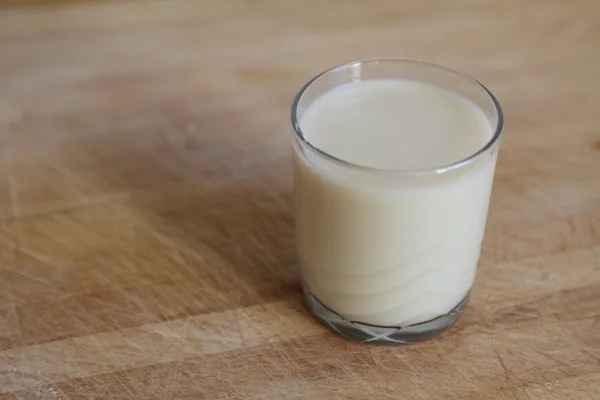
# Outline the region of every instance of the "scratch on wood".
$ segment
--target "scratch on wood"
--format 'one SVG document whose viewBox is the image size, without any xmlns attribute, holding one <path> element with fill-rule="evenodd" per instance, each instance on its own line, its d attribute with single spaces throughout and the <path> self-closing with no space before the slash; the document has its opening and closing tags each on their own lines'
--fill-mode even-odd
<svg viewBox="0 0 600 400">
<path fill-rule="evenodd" d="M 66 183 L 80 203 L 85 204 L 89 203 L 89 201 L 82 193 L 82 187 L 84 187 L 86 183 L 84 183 L 83 179 L 75 174 L 73 172 L 62 166 L 57 162 L 48 160 L 48 166 L 53 169 L 61 175 L 62 175 L 66 182 Z"/>
<path fill-rule="evenodd" d="M 296 374 L 297 374 L 301 373 L 292 361 L 284 352 L 278 345 L 277 343 L 276 343 L 272 345 L 273 349 L 280 355 L 283 361 L 288 368 Z M 267 371 L 266 370 L 268 376 L 270 376 L 269 372 Z"/>
<path fill-rule="evenodd" d="M 165 389 L 165 393 L 162 400 L 166 400 L 170 398 L 171 389 L 173 385 L 173 384 L 176 380 L 177 370 L 173 369 L 169 371 L 169 373 L 167 383 Z"/>
<path fill-rule="evenodd" d="M 563 361 L 557 359 L 539 350 L 534 347 L 530 348 L 536 353 L 562 366 L 569 368 L 569 365 L 568 365 Z"/>
<path fill-rule="evenodd" d="M 247 343 L 243 333 L 243 330 L 240 323 L 239 318 L 239 314 L 237 310 L 235 308 L 233 311 L 233 315 L 235 320 L 236 326 L 240 336 L 242 342 L 242 346 L 245 347 L 247 346 Z"/>
<path fill-rule="evenodd" d="M 510 380 L 510 371 L 506 366 L 503 359 L 500 355 L 496 349 L 494 349 L 494 354 L 495 352 L 496 357 L 500 364 L 503 370 L 504 375 L 504 379 L 501 385 L 500 386 L 500 390 L 503 389 L 504 385 Z"/>
<path fill-rule="evenodd" d="M 48 282 L 32 276 L 30 276 L 22 271 L 11 269 L 2 265 L 0 265 L 0 269 L 2 269 L 8 272 L 8 273 L 18 275 L 46 287 L 50 287 L 54 288 L 56 286 Z"/>
<path fill-rule="evenodd" d="M 591 354 L 589 354 L 586 360 L 583 365 L 582 369 L 585 370 L 586 366 L 588 365 L 590 361 L 593 357 L 593 355 Z"/>
</svg>

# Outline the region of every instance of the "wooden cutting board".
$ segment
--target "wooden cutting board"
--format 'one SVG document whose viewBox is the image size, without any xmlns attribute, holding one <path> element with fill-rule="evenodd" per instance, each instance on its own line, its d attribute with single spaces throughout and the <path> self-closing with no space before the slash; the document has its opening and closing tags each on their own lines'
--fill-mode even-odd
<svg viewBox="0 0 600 400">
<path fill-rule="evenodd" d="M 600 5 L 598 1 L 529 0 L 481 1 L 246 0 L 96 1 L 11 1 L 0 8 L 0 399 L 378 399 L 598 399 L 600 387 Z M 337 63 L 376 56 L 398 56 L 431 60 L 474 75 L 488 85 L 505 107 L 506 125 L 480 268 L 470 307 L 460 323 L 436 341 L 409 347 L 377 347 L 345 341 L 320 327 L 304 309 L 299 288 L 294 241 L 288 108 L 295 91 L 311 76 Z"/>
</svg>

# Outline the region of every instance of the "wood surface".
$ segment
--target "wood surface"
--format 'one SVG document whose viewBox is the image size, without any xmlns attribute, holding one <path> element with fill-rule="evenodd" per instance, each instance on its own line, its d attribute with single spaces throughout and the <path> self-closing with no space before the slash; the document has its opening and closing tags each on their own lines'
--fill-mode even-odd
<svg viewBox="0 0 600 400">
<path fill-rule="evenodd" d="M 417 1 L 309 0 L 31 1 L 7 0 L 0 7 L 0 399 L 452 399 L 599 399 L 600 389 L 600 2 L 592 0 Z M 398 56 L 431 60 L 470 73 L 486 83 L 504 106 L 506 123 L 479 272 L 470 307 L 460 322 L 438 340 L 410 347 L 377 347 L 345 341 L 322 328 L 304 310 L 299 287 L 294 240 L 288 107 L 295 92 L 311 76 L 340 62 L 376 56 Z"/>
</svg>

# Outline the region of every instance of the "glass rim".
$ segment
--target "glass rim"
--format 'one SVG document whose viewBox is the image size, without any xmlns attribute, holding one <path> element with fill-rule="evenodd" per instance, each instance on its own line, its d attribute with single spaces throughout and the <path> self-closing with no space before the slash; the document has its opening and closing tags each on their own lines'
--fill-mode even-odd
<svg viewBox="0 0 600 400">
<path fill-rule="evenodd" d="M 405 58 L 387 57 L 385 58 L 372 58 L 353 61 L 337 65 L 318 74 L 305 83 L 295 96 L 291 106 L 291 123 L 294 136 L 312 152 L 331 161 L 356 170 L 381 174 L 407 175 L 440 174 L 467 166 L 472 163 L 494 146 L 500 137 L 503 130 L 503 113 L 499 102 L 489 89 L 476 79 L 469 75 L 435 63 L 415 59 Z M 391 169 L 372 167 L 355 163 L 341 159 L 313 145 L 305 136 L 299 124 L 297 113 L 298 106 L 306 91 L 318 81 L 331 73 L 347 69 L 356 65 L 372 63 L 398 63 L 413 64 L 437 68 L 458 76 L 472 83 L 482 89 L 487 96 L 492 102 L 497 116 L 497 120 L 493 135 L 480 149 L 465 158 L 445 165 L 419 169 Z"/>
</svg>

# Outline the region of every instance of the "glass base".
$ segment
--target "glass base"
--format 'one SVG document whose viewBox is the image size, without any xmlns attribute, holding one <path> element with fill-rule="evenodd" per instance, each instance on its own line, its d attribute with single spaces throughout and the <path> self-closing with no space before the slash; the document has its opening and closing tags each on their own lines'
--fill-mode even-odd
<svg viewBox="0 0 600 400">
<path fill-rule="evenodd" d="M 451 327 L 460 317 L 466 308 L 469 298 L 469 294 L 454 308 L 448 313 L 432 320 L 402 328 L 394 327 L 383 327 L 370 325 L 357 322 L 348 321 L 331 310 L 318 301 L 306 288 L 303 288 L 308 309 L 315 317 L 333 331 L 348 339 L 361 341 L 366 343 L 385 344 L 395 345 L 400 344 L 412 344 L 432 339 L 438 336 Z"/>
</svg>

